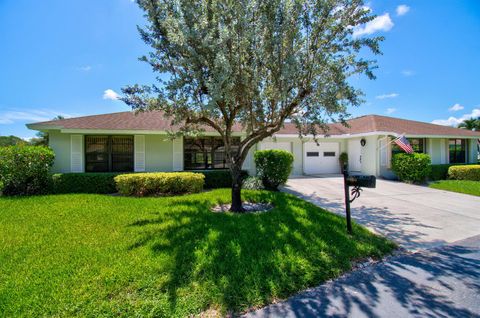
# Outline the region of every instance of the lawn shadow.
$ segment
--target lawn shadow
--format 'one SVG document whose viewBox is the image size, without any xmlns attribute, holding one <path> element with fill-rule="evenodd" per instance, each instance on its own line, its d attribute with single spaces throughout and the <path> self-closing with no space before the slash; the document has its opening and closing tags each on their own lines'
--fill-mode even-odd
<svg viewBox="0 0 480 318">
<path fill-rule="evenodd" d="M 375 250 L 365 250 L 366 245 L 382 246 L 387 251 L 393 247 L 379 237 L 372 236 L 364 229 L 356 227 L 356 233 L 353 238 L 346 234 L 344 220 L 320 209 L 309 203 L 283 193 L 251 192 L 243 198 L 255 202 L 269 202 L 274 204 L 275 208 L 265 213 L 253 214 L 212 213 L 209 209 L 212 205 L 225 202 L 216 202 L 200 197 L 175 199 L 170 204 L 172 208 L 163 213 L 158 212 L 151 217 L 135 221 L 128 227 L 138 234 L 138 239 L 130 248 L 147 247 L 153 254 L 171 257 L 172 265 L 161 270 L 169 276 L 163 288 L 168 294 L 171 311 L 174 311 L 179 300 L 179 289 L 192 288 L 194 292 L 205 293 L 205 306 L 219 306 L 225 310 L 243 310 L 252 305 L 260 305 L 271 302 L 274 298 L 285 298 L 300 290 L 337 276 L 350 268 L 350 260 L 379 252 Z"/>
<path fill-rule="evenodd" d="M 426 317 L 479 317 L 478 293 L 480 289 L 479 279 L 480 275 L 480 252 L 477 239 L 477 244 L 449 245 L 426 252 L 394 257 L 387 262 L 348 274 L 337 280 L 299 294 L 282 303 L 275 304 L 256 312 L 251 312 L 245 316 L 249 317 L 352 317 L 356 316 L 381 317 L 393 315 L 397 316 Z M 452 291 L 460 291 L 461 297 L 453 297 Z M 463 307 L 458 304 L 466 304 L 470 307 Z"/>
</svg>

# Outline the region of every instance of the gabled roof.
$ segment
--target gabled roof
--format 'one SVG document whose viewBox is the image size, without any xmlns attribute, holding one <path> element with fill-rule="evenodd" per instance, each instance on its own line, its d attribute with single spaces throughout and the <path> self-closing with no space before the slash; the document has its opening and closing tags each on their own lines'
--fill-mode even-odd
<svg viewBox="0 0 480 318">
<path fill-rule="evenodd" d="M 67 130 L 71 129 L 84 130 L 140 130 L 165 131 L 174 130 L 179 127 L 171 126 L 171 120 L 165 117 L 161 111 L 142 112 L 137 114 L 128 111 L 123 112 L 88 116 L 28 124 L 27 126 L 32 129 L 43 130 L 56 129 Z M 377 115 L 367 115 L 347 120 L 349 127 L 346 127 L 340 123 L 333 123 L 328 125 L 329 129 L 327 134 L 332 136 L 364 134 L 377 132 L 382 133 L 402 134 L 424 136 L 453 136 L 480 137 L 480 132 L 476 132 L 462 129 L 422 122 Z M 285 125 L 277 134 L 285 134 L 298 135 L 298 131 L 294 125 L 290 123 L 285 123 Z M 240 125 L 236 125 L 233 130 L 240 133 L 242 129 Z M 206 131 L 213 131 L 213 129 L 206 127 Z"/>
</svg>

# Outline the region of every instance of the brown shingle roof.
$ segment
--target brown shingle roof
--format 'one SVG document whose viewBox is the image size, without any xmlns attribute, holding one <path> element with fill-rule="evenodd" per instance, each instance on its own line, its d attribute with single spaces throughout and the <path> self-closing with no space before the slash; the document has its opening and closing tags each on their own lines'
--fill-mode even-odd
<svg viewBox="0 0 480 318">
<path fill-rule="evenodd" d="M 350 127 L 346 127 L 339 123 L 335 123 L 329 124 L 328 135 L 358 134 L 376 132 L 384 132 L 400 134 L 404 133 L 408 135 L 443 136 L 465 136 L 480 137 L 480 132 L 476 132 L 447 126 L 443 126 L 422 122 L 377 115 L 367 115 L 351 119 L 347 121 Z M 164 117 L 161 111 L 142 112 L 136 115 L 132 112 L 123 112 L 88 116 L 43 122 L 28 125 L 29 128 L 36 129 L 44 128 L 50 126 L 54 129 L 90 129 L 113 130 L 148 130 L 163 131 L 175 129 L 171 124 L 171 120 Z M 297 135 L 298 133 L 294 125 L 290 123 L 286 123 L 284 127 L 277 134 L 288 134 Z M 241 131 L 241 127 L 237 125 L 234 130 Z M 212 129 L 207 127 L 206 131 L 212 131 Z"/>
</svg>

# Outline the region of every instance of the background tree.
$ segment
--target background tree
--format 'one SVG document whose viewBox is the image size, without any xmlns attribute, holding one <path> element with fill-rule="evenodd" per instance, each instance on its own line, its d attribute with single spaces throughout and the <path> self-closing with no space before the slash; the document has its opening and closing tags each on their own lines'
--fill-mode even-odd
<svg viewBox="0 0 480 318">
<path fill-rule="evenodd" d="M 180 126 L 181 133 L 202 131 L 204 127 L 209 126 L 219 133 L 223 140 L 232 176 L 232 211 L 242 211 L 241 194 L 241 168 L 250 148 L 261 140 L 274 134 L 280 130 L 286 120 L 293 120 L 301 135 L 314 134 L 325 127 L 325 122 L 330 119 L 343 121 L 347 114 L 347 106 L 361 104 L 361 92 L 353 87 L 348 80 L 353 74 L 366 74 L 369 78 L 373 78 L 372 70 L 375 66 L 375 62 L 361 57 L 360 50 L 366 48 L 378 55 L 381 37 L 357 38 L 353 36 L 353 30 L 374 18 L 359 0 L 136 0 L 147 19 L 147 25 L 139 30 L 142 38 L 153 50 L 139 59 L 148 63 L 158 75 L 158 85 L 145 86 L 133 85 L 123 89 L 124 96 L 123 100 L 136 111 L 159 109 L 172 119 L 172 123 Z M 238 124 L 247 132 L 237 151 L 232 152 L 232 133 Z"/>
<path fill-rule="evenodd" d="M 20 144 L 24 144 L 28 143 L 24 140 L 16 136 L 11 135 L 9 136 L 0 136 L 0 147 L 6 146 L 10 146 Z"/>
<path fill-rule="evenodd" d="M 469 130 L 473 130 L 480 131 L 480 117 L 476 117 L 478 118 L 473 118 L 467 119 L 462 122 L 458 125 L 458 128 L 463 128 Z"/>
</svg>

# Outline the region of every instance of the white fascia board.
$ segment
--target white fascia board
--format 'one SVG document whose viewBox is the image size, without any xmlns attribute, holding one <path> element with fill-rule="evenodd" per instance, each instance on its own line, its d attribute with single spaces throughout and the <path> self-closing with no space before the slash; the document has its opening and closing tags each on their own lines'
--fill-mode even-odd
<svg viewBox="0 0 480 318">
<path fill-rule="evenodd" d="M 353 134 L 331 135 L 317 135 L 316 138 L 322 138 L 329 139 L 327 138 L 343 139 L 361 137 L 371 136 L 378 135 L 388 135 L 399 136 L 399 134 L 391 132 L 388 132 L 376 131 L 374 132 L 363 133 L 357 134 Z M 288 138 L 297 137 L 300 135 L 296 134 L 275 134 L 274 137 L 281 138 Z M 312 134 L 303 136 L 301 137 L 305 138 L 314 138 Z"/>
<path fill-rule="evenodd" d="M 120 135 L 125 134 L 148 135 L 167 135 L 169 131 L 161 130 L 134 130 L 112 129 L 61 129 L 60 132 L 63 133 L 69 133 L 92 134 L 118 134 Z M 199 134 L 199 136 L 220 136 L 220 134 L 216 132 L 204 132 Z M 231 136 L 244 136 L 246 133 L 234 132 Z"/>
<path fill-rule="evenodd" d="M 406 134 L 406 137 L 413 138 L 438 138 L 449 139 L 447 138 L 454 139 L 480 139 L 480 136 L 471 136 L 453 135 L 412 135 Z"/>
<path fill-rule="evenodd" d="M 377 135 L 382 136 L 386 135 L 398 137 L 402 135 L 398 133 L 393 132 L 381 131 L 377 131 L 373 132 L 354 134 L 331 135 L 325 136 L 327 135 L 317 135 L 316 138 L 331 138 L 344 139 L 351 138 L 372 136 Z M 405 134 L 405 137 L 412 138 L 447 138 L 470 139 L 480 139 L 480 136 L 473 136 L 451 135 L 423 135 Z M 287 138 L 298 137 L 298 134 L 275 134 L 274 137 L 281 138 Z M 307 138 L 313 138 L 315 137 L 312 135 L 301 136 Z"/>
<path fill-rule="evenodd" d="M 26 124 L 26 126 L 28 129 L 41 131 L 54 130 L 59 130 L 63 128 L 62 126 L 45 125 L 33 124 Z"/>
</svg>

